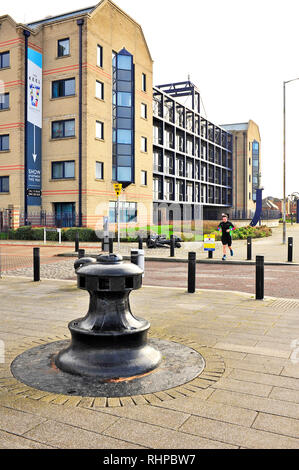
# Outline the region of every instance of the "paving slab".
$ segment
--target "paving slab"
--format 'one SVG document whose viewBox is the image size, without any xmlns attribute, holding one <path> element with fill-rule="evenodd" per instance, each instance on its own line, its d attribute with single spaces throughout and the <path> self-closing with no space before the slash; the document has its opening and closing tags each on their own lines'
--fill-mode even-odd
<svg viewBox="0 0 299 470">
<path fill-rule="evenodd" d="M 86 314 L 89 300 L 87 293 L 77 289 L 74 281 L 49 280 L 34 284 L 31 280 L 14 277 L 0 280 L 0 338 L 5 344 L 5 363 L 0 365 L 0 448 L 61 448 L 130 449 L 147 448 L 154 449 L 283 448 L 299 448 L 297 425 L 299 418 L 299 388 L 298 365 L 292 362 L 289 340 L 294 340 L 299 329 L 299 316 L 287 306 L 273 312 L 276 299 L 267 298 L 262 302 L 255 302 L 249 294 L 228 292 L 200 290 L 191 295 L 180 289 L 146 287 L 131 294 L 132 313 L 151 321 L 150 337 L 173 341 L 199 351 L 205 360 L 205 369 L 197 378 L 181 386 L 151 394 L 137 395 L 117 398 L 105 397 L 80 397 L 55 394 L 33 388 L 18 382 L 11 374 L 10 363 L 16 356 L 33 347 L 70 338 L 67 323 Z"/>
</svg>

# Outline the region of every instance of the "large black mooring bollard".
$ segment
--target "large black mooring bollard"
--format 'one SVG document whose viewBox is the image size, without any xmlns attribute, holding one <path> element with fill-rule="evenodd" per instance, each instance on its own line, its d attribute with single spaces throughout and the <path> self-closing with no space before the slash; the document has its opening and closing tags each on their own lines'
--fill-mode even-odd
<svg viewBox="0 0 299 470">
<path fill-rule="evenodd" d="M 195 293 L 196 287 L 196 253 L 194 252 L 189 252 L 188 255 L 188 293 Z"/>
<path fill-rule="evenodd" d="M 252 237 L 247 237 L 247 260 L 252 260 Z"/>
<path fill-rule="evenodd" d="M 147 374 L 158 366 L 162 357 L 160 352 L 147 341 L 147 336 L 150 326 L 149 322 L 132 314 L 129 299 L 130 291 L 142 288 L 142 270 L 134 264 L 122 262 L 122 256 L 113 255 L 103 255 L 76 270 L 78 288 L 88 291 L 90 298 L 89 310 L 84 318 L 80 318 L 69 323 L 72 340 L 68 348 L 59 352 L 54 359 L 57 367 L 61 370 L 75 375 L 93 377 L 104 382 L 128 378 L 136 379 L 139 375 Z"/>
<path fill-rule="evenodd" d="M 264 256 L 256 256 L 256 300 L 263 300 L 264 298 Z"/>
<path fill-rule="evenodd" d="M 85 250 L 83 249 L 79 249 L 78 252 L 78 256 L 79 260 L 80 258 L 84 258 L 85 256 Z"/>
<path fill-rule="evenodd" d="M 292 237 L 288 237 L 288 262 L 293 262 L 293 239 Z"/>
<path fill-rule="evenodd" d="M 33 249 L 33 278 L 34 282 L 39 282 L 40 280 L 40 248 L 38 247 L 34 248 Z"/>
</svg>

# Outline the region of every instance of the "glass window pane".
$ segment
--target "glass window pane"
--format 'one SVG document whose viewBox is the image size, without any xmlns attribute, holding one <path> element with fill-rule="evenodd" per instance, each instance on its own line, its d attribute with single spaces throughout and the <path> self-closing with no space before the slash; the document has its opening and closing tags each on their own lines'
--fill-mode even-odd
<svg viewBox="0 0 299 470">
<path fill-rule="evenodd" d="M 126 181 L 131 181 L 131 168 L 129 167 L 118 167 L 118 181 L 123 181 L 128 182 Z"/>
<path fill-rule="evenodd" d="M 75 79 L 70 79 L 65 81 L 65 88 L 64 92 L 65 96 L 75 95 Z"/>
<path fill-rule="evenodd" d="M 132 127 L 132 121 L 131 119 L 119 118 L 117 120 L 117 127 L 120 129 L 131 129 Z"/>
<path fill-rule="evenodd" d="M 123 130 L 119 129 L 117 132 L 117 142 L 121 144 L 131 144 L 132 142 L 132 132 L 128 130 Z"/>
<path fill-rule="evenodd" d="M 120 117 L 127 118 L 131 118 L 132 114 L 132 110 L 131 108 L 119 107 L 117 109 L 117 116 Z"/>
<path fill-rule="evenodd" d="M 52 83 L 52 98 L 56 98 L 59 97 L 59 83 L 60 82 L 56 81 Z"/>
<path fill-rule="evenodd" d="M 145 119 L 147 118 L 147 105 L 142 103 L 141 106 L 141 117 Z"/>
<path fill-rule="evenodd" d="M 121 144 L 120 143 L 117 147 L 117 151 L 118 155 L 131 155 L 132 151 L 132 149 L 131 145 Z"/>
<path fill-rule="evenodd" d="M 117 57 L 117 65 L 118 69 L 129 70 L 131 70 L 132 66 L 132 58 L 131 56 L 119 55 Z"/>
<path fill-rule="evenodd" d="M 75 134 L 75 120 L 68 120 L 70 121 L 65 121 L 65 135 L 66 137 L 70 136 L 74 136 Z"/>
<path fill-rule="evenodd" d="M 0 68 L 10 67 L 10 54 L 9 52 L 5 52 L 5 53 L 0 54 Z"/>
<path fill-rule="evenodd" d="M 103 163 L 101 162 L 96 162 L 96 179 L 103 179 Z"/>
<path fill-rule="evenodd" d="M 52 138 L 58 138 L 63 137 L 63 122 L 53 122 L 52 125 Z"/>
<path fill-rule="evenodd" d="M 120 106 L 124 106 L 131 107 L 132 105 L 132 95 L 131 93 L 119 92 L 117 94 L 117 105 Z"/>
<path fill-rule="evenodd" d="M 132 81 L 132 75 L 131 71 L 123 70 L 118 70 L 117 75 L 118 80 L 127 81 Z"/>
<path fill-rule="evenodd" d="M 3 177 L 2 180 L 2 191 L 5 192 L 9 192 L 9 177 Z"/>
<path fill-rule="evenodd" d="M 0 137 L 0 150 L 9 150 L 9 135 L 4 135 Z"/>
<path fill-rule="evenodd" d="M 126 81 L 120 81 L 119 79 L 117 86 L 118 91 L 121 92 L 131 92 L 132 90 L 132 82 Z"/>
<path fill-rule="evenodd" d="M 117 158 L 118 165 L 122 167 L 131 167 L 132 163 L 132 159 L 131 156 L 119 155 Z"/>
<path fill-rule="evenodd" d="M 98 45 L 97 48 L 97 65 L 101 67 L 103 66 L 103 50 L 102 46 Z"/>
<path fill-rule="evenodd" d="M 65 39 L 63 40 L 59 40 L 58 43 L 58 56 L 62 56 L 69 55 L 70 51 L 69 43 L 69 39 Z"/>
<path fill-rule="evenodd" d="M 0 94 L 0 109 L 8 109 L 9 107 L 9 93 L 2 93 L 4 94 Z"/>
<path fill-rule="evenodd" d="M 63 178 L 63 162 L 54 162 L 56 163 L 52 163 L 52 178 L 55 179 Z"/>
<path fill-rule="evenodd" d="M 103 99 L 104 98 L 103 93 L 103 83 L 102 83 L 98 81 L 96 81 L 96 97 L 100 99 Z"/>
<path fill-rule="evenodd" d="M 103 123 L 98 121 L 96 123 L 96 137 L 100 139 L 103 139 Z"/>
<path fill-rule="evenodd" d="M 74 178 L 75 176 L 75 166 L 74 162 L 64 162 L 64 177 L 67 178 Z"/>
<path fill-rule="evenodd" d="M 142 91 L 146 91 L 146 76 L 143 72 L 142 75 Z"/>
<path fill-rule="evenodd" d="M 2 57 L 2 67 L 9 67 L 10 65 L 10 53 L 8 52 L 6 53 L 4 53 Z"/>
</svg>

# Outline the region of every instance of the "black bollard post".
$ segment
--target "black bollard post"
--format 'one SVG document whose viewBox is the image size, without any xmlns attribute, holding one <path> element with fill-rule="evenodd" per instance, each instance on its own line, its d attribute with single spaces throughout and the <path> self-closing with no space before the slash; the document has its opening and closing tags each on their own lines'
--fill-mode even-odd
<svg viewBox="0 0 299 470">
<path fill-rule="evenodd" d="M 264 256 L 256 256 L 256 300 L 263 300 L 264 298 Z"/>
<path fill-rule="evenodd" d="M 85 250 L 83 249 L 79 249 L 78 252 L 78 258 L 80 259 L 85 257 Z"/>
<path fill-rule="evenodd" d="M 113 254 L 113 238 L 109 238 L 109 254 Z"/>
<path fill-rule="evenodd" d="M 209 250 L 208 253 L 208 257 L 209 259 L 213 259 L 213 251 Z"/>
<path fill-rule="evenodd" d="M 188 293 L 195 293 L 196 287 L 196 253 L 194 252 L 189 252 L 188 255 Z"/>
<path fill-rule="evenodd" d="M 33 248 L 33 258 L 34 282 L 39 282 L 40 280 L 40 249 L 38 246 L 37 248 Z"/>
<path fill-rule="evenodd" d="M 75 237 L 75 252 L 77 252 L 78 254 L 79 248 L 79 234 L 80 233 L 76 232 Z"/>
<path fill-rule="evenodd" d="M 175 244 L 174 235 L 171 235 L 170 238 L 170 257 L 175 257 Z"/>
<path fill-rule="evenodd" d="M 141 236 L 138 236 L 138 249 L 143 249 L 143 242 Z"/>
<path fill-rule="evenodd" d="M 252 258 L 252 237 L 247 237 L 247 260 L 251 260 Z"/>
<path fill-rule="evenodd" d="M 288 237 L 288 262 L 293 262 L 293 239 L 292 237 Z"/>
</svg>

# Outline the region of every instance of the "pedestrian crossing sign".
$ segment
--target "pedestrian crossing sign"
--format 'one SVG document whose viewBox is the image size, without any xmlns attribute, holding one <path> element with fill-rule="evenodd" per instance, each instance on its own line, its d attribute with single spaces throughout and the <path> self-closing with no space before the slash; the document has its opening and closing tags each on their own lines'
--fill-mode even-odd
<svg viewBox="0 0 299 470">
<path fill-rule="evenodd" d="M 210 234 L 208 235 L 204 235 L 204 251 L 215 251 L 215 234 Z"/>
<path fill-rule="evenodd" d="M 122 184 L 116 183 L 118 184 L 114 184 L 114 189 L 118 197 L 120 195 L 122 188 Z"/>
</svg>

